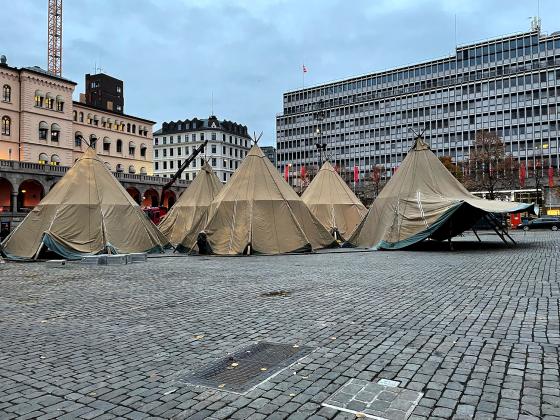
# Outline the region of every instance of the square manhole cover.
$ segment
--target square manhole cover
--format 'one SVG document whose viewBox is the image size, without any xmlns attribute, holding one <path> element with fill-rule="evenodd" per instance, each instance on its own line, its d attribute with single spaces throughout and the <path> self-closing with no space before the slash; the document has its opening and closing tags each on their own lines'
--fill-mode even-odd
<svg viewBox="0 0 560 420">
<path fill-rule="evenodd" d="M 355 379 L 351 379 L 322 404 L 324 406 L 355 414 L 361 413 L 361 417 L 383 420 L 387 419 L 396 420 L 406 420 L 418 404 L 423 394 L 419 392 L 398 387 L 399 382 L 385 380 L 381 380 L 376 383 Z"/>
<path fill-rule="evenodd" d="M 260 383 L 273 376 L 308 354 L 314 349 L 310 347 L 287 344 L 260 342 L 244 348 L 217 361 L 189 375 L 182 377 L 179 381 L 196 385 L 201 385 L 223 390 L 239 393 L 245 393 Z"/>
</svg>

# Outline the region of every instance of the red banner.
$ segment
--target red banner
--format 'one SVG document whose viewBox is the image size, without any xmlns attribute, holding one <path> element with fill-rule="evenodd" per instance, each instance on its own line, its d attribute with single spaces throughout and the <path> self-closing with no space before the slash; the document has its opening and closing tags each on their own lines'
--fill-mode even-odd
<svg viewBox="0 0 560 420">
<path fill-rule="evenodd" d="M 554 178 L 553 180 L 554 175 L 554 171 L 553 167 L 549 167 L 548 170 L 548 184 L 551 189 L 554 185 Z"/>
<path fill-rule="evenodd" d="M 286 164 L 284 170 L 284 177 L 287 182 L 289 178 L 289 164 Z"/>
<path fill-rule="evenodd" d="M 522 163 L 519 170 L 519 180 L 520 186 L 522 189 L 525 185 L 526 172 L 525 165 L 526 164 Z"/>
<path fill-rule="evenodd" d="M 356 184 L 359 180 L 359 170 L 358 166 L 355 165 L 354 168 L 354 181 Z"/>
<path fill-rule="evenodd" d="M 306 176 L 306 168 L 307 167 L 303 166 L 301 168 L 301 177 L 303 180 Z"/>
</svg>

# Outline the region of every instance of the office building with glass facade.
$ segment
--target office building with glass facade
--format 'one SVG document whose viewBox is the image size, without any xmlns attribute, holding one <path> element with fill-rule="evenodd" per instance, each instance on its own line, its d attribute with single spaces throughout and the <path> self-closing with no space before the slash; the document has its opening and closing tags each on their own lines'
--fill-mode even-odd
<svg viewBox="0 0 560 420">
<path fill-rule="evenodd" d="M 288 164 L 292 185 L 296 185 L 301 166 L 314 167 L 318 165 L 317 143 L 327 143 L 327 156 L 341 168 L 359 167 L 360 179 L 368 177 L 374 165 L 382 166 L 388 177 L 404 158 L 412 144 L 415 131 L 426 129 L 424 137 L 438 156 L 449 156 L 460 165 L 469 155 L 477 130 L 495 131 L 505 144 L 505 150 L 529 168 L 553 166 L 556 175 L 560 163 L 558 143 L 559 132 L 560 64 L 560 31 L 545 36 L 538 29 L 530 32 L 507 36 L 457 47 L 455 55 L 422 63 L 288 92 L 283 95 L 283 111 L 276 119 L 277 141 L 277 167 L 281 172 Z"/>
</svg>

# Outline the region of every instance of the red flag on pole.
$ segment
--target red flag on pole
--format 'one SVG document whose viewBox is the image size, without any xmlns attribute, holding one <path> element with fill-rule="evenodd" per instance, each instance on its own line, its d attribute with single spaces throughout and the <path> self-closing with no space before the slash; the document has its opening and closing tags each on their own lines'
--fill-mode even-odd
<svg viewBox="0 0 560 420">
<path fill-rule="evenodd" d="M 520 186 L 522 189 L 525 185 L 526 171 L 525 165 L 526 164 L 522 163 L 519 170 L 519 180 Z"/>
<path fill-rule="evenodd" d="M 308 71 L 307 67 L 306 67 L 304 63 L 302 66 L 303 73 L 307 73 Z"/>
<path fill-rule="evenodd" d="M 354 181 L 356 184 L 359 180 L 359 169 L 357 165 L 355 165 L 354 168 Z"/>
<path fill-rule="evenodd" d="M 301 177 L 303 180 L 306 176 L 306 168 L 307 167 L 303 166 L 301 168 Z"/>
<path fill-rule="evenodd" d="M 549 167 L 548 170 L 548 183 L 551 188 L 554 186 L 554 181 L 553 177 L 554 175 L 554 171 L 553 167 Z"/>
<path fill-rule="evenodd" d="M 339 173 L 337 172 L 339 172 L 339 168 L 338 164 L 335 164 L 335 168 L 334 166 L 335 172 Z"/>
<path fill-rule="evenodd" d="M 284 177 L 287 182 L 289 178 L 289 164 L 286 164 L 284 170 Z"/>
</svg>

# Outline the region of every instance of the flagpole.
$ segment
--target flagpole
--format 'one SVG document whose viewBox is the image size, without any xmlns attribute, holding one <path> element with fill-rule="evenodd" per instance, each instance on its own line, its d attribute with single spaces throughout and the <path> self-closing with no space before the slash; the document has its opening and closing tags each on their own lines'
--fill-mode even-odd
<svg viewBox="0 0 560 420">
<path fill-rule="evenodd" d="M 302 67 L 302 90 L 304 90 L 305 86 L 305 65 L 303 62 Z"/>
</svg>

